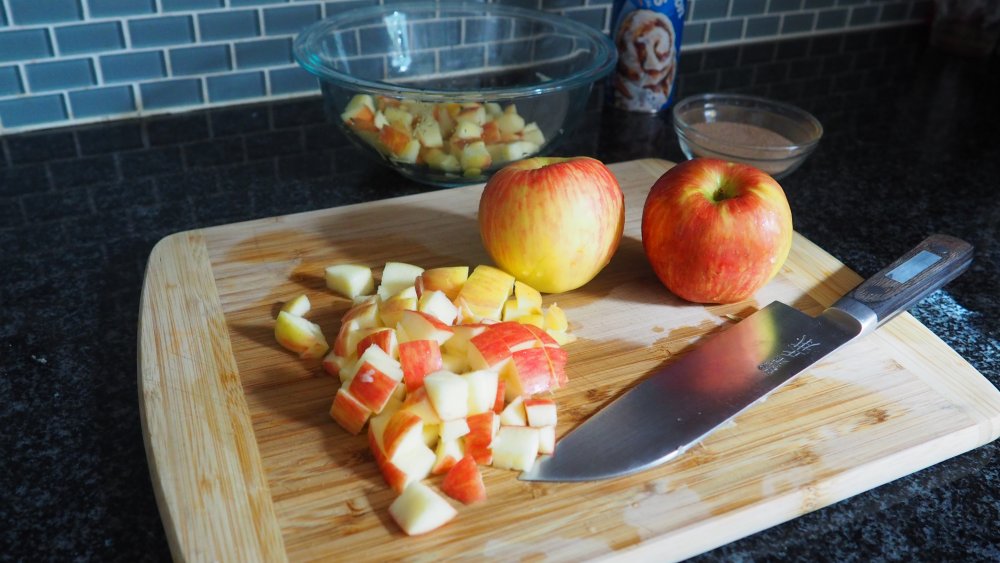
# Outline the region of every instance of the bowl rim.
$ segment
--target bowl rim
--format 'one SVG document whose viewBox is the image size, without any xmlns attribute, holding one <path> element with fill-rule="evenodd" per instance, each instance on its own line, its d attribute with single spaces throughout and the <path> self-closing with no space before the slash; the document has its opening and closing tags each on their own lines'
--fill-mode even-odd
<svg viewBox="0 0 1000 563">
<path fill-rule="evenodd" d="M 799 107 L 791 104 L 758 96 L 732 93 L 706 93 L 686 97 L 675 104 L 672 110 L 674 127 L 677 134 L 695 142 L 708 141 L 721 146 L 757 150 L 768 153 L 785 155 L 773 158 L 763 156 L 752 160 L 783 160 L 807 154 L 818 144 L 824 133 L 823 126 L 815 116 Z M 703 134 L 693 128 L 693 124 L 685 120 L 681 115 L 682 110 L 686 110 L 693 106 L 711 103 L 722 103 L 729 101 L 739 101 L 745 104 L 756 104 L 753 109 L 775 113 L 789 114 L 813 127 L 815 134 L 808 142 L 779 145 L 752 145 L 732 142 Z"/>
<path fill-rule="evenodd" d="M 617 50 L 610 38 L 600 31 L 572 19 L 538 10 L 500 4 L 444 0 L 405 2 L 354 8 L 316 22 L 303 29 L 295 38 L 293 45 L 293 55 L 297 63 L 308 72 L 323 80 L 331 81 L 375 95 L 398 97 L 402 95 L 414 95 L 427 100 L 449 100 L 458 97 L 472 97 L 504 100 L 550 93 L 592 83 L 610 74 L 617 63 Z M 537 85 L 498 88 L 490 87 L 471 90 L 456 90 L 416 88 L 377 80 L 359 78 L 335 69 L 309 56 L 310 46 L 321 38 L 333 27 L 379 15 L 387 15 L 408 10 L 415 11 L 465 11 L 526 18 L 547 23 L 589 40 L 596 50 L 591 66 L 572 75 Z"/>
</svg>

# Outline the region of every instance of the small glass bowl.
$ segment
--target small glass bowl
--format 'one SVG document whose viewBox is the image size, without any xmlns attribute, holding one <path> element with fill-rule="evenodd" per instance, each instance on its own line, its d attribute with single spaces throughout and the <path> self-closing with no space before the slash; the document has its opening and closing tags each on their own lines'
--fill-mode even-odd
<svg viewBox="0 0 1000 563">
<path fill-rule="evenodd" d="M 682 150 L 687 158 L 709 157 L 752 165 L 779 179 L 796 170 L 815 149 L 823 133 L 822 125 L 816 118 L 804 110 L 788 104 L 758 97 L 735 94 L 702 94 L 686 98 L 677 103 L 672 110 L 674 127 Z"/>
<path fill-rule="evenodd" d="M 581 118 L 593 84 L 610 74 L 618 58 L 613 42 L 598 30 L 555 14 L 497 4 L 443 1 L 439 2 L 390 3 L 351 10 L 316 23 L 305 29 L 294 41 L 294 57 L 303 68 L 319 78 L 327 114 L 342 125 L 348 137 L 369 154 L 412 180 L 439 186 L 455 186 L 486 181 L 492 172 L 517 159 L 547 154 Z"/>
</svg>

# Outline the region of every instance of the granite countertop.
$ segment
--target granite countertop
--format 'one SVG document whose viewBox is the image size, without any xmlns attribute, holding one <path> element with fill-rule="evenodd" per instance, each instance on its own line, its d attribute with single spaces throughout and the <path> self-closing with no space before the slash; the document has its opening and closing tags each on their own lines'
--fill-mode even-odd
<svg viewBox="0 0 1000 563">
<path fill-rule="evenodd" d="M 144 264 L 153 245 L 163 236 L 183 230 L 428 191 L 363 158 L 324 117 L 319 99 L 312 98 L 12 136 L 1 140 L 0 163 L 0 401 L 0 560 L 167 560 L 169 552 L 150 483 L 140 429 L 136 385 L 136 330 Z M 682 94 L 727 90 L 757 93 L 792 102 L 815 112 L 827 130 L 818 151 L 784 182 L 798 231 L 859 273 L 868 276 L 933 231 L 963 237 L 977 247 L 976 261 L 967 273 L 914 308 L 911 312 L 996 385 L 1000 385 L 1000 209 L 995 194 L 1000 168 L 1000 65 L 997 60 L 965 59 L 929 48 L 926 28 L 914 27 L 821 36 L 683 54 L 679 85 Z M 726 560 L 1000 560 L 1000 467 L 996 442 L 698 557 L 703 561 Z M 630 114 L 603 107 L 598 90 L 572 139 L 557 154 L 585 154 L 610 162 L 646 157 L 682 160 L 668 117 Z"/>
</svg>

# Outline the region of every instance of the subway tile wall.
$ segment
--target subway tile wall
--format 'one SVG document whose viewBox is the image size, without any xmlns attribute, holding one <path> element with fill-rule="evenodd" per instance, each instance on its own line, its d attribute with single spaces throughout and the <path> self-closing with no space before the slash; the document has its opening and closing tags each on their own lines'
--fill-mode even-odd
<svg viewBox="0 0 1000 563">
<path fill-rule="evenodd" d="M 354 7 L 373 4 L 375 0 L 42 0 L 0 0 L 0 134 L 162 113 L 179 112 L 202 107 L 248 103 L 266 98 L 314 95 L 319 91 L 314 79 L 295 65 L 290 50 L 295 33 L 310 23 Z M 827 32 L 900 25 L 929 19 L 933 0 L 689 0 L 682 53 L 782 37 L 809 36 Z M 492 0 L 559 13 L 608 32 L 612 0 Z"/>
</svg>

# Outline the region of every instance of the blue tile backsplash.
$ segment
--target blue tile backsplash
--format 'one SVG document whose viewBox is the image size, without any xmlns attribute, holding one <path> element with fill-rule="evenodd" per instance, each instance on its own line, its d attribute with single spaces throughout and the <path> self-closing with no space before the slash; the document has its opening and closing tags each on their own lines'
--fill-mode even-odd
<svg viewBox="0 0 1000 563">
<path fill-rule="evenodd" d="M 257 101 L 271 97 L 288 97 L 318 94 L 317 81 L 292 62 L 291 41 L 303 26 L 348 9 L 391 0 L 0 0 L 0 135 L 11 132 Z M 683 50 L 694 51 L 720 45 L 924 21 L 932 11 L 932 0 L 689 0 Z M 547 10 L 607 31 L 613 0 L 489 0 L 502 3 Z M 425 45 L 448 47 L 460 42 L 461 29 L 452 32 L 438 27 L 426 31 Z M 380 55 L 359 58 L 351 65 L 367 76 L 380 77 L 386 68 Z M 354 44 L 359 54 L 374 53 L 378 39 L 361 33 Z M 414 63 L 436 65 L 435 57 L 429 55 Z M 468 47 L 478 51 L 486 61 L 490 54 L 480 47 Z"/>
<path fill-rule="evenodd" d="M 79 0 L 8 0 L 10 18 L 13 23 L 19 25 L 29 25 L 73 21 L 83 20 Z"/>
</svg>

